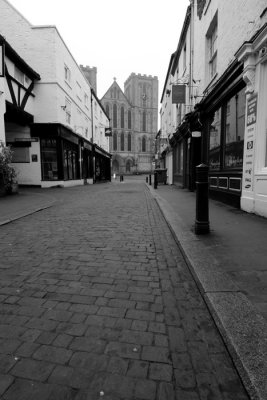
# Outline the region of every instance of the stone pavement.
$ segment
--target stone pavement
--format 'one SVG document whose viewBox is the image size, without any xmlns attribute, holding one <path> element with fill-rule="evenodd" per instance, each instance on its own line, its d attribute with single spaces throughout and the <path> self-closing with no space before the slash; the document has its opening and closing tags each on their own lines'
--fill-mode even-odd
<svg viewBox="0 0 267 400">
<path fill-rule="evenodd" d="M 136 399 L 141 400 L 236 400 L 249 399 L 227 350 L 179 247 L 158 206 L 144 184 L 132 181 L 119 184 L 106 184 L 65 189 L 54 189 L 53 194 L 55 201 L 53 206 L 0 227 L 1 266 L 0 271 L 0 397 L 5 400 L 58 400 L 62 399 L 89 400 L 101 399 L 114 400 Z"/>
<path fill-rule="evenodd" d="M 47 191 L 40 189 L 29 189 L 20 187 L 19 194 L 8 196 L 0 197 L 0 226 L 6 224 L 23 217 L 42 210 L 52 206 L 56 200 L 53 196 L 53 189 Z"/>
<path fill-rule="evenodd" d="M 156 191 L 149 185 L 150 191 L 159 204 L 169 225 L 173 232 L 189 266 L 191 271 L 225 341 L 246 387 L 252 398 L 267 400 L 267 279 L 267 249 L 266 245 L 267 227 L 267 219 L 241 211 L 216 201 L 210 200 L 209 204 L 211 231 L 209 235 L 194 235 L 195 206 L 195 193 L 172 186 L 159 185 Z"/>
</svg>

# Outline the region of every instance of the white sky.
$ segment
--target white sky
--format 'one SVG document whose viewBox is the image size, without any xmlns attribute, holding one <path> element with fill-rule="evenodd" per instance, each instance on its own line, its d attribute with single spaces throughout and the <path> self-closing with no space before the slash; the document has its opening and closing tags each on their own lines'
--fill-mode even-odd
<svg viewBox="0 0 267 400">
<path fill-rule="evenodd" d="M 97 93 L 100 100 L 113 82 L 113 77 L 117 77 L 117 81 L 123 91 L 125 81 L 132 72 L 158 76 L 159 82 L 159 99 L 161 95 L 171 55 L 176 49 L 189 0 L 68 0 L 9 0 L 26 19 L 33 25 L 56 25 L 62 37 L 78 64 L 93 66 L 97 67 Z"/>
</svg>

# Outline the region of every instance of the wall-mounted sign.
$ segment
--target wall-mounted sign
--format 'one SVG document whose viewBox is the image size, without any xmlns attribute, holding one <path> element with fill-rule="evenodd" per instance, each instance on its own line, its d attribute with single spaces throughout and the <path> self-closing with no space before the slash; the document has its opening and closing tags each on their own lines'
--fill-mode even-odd
<svg viewBox="0 0 267 400">
<path fill-rule="evenodd" d="M 243 175 L 243 190 L 248 191 L 253 191 L 253 182 L 254 160 L 255 136 L 256 123 L 257 117 L 257 95 L 252 95 L 247 101 L 247 116 L 245 136 L 244 152 Z"/>
<path fill-rule="evenodd" d="M 32 162 L 38 162 L 38 155 L 36 154 L 32 154 L 31 158 L 32 160 Z"/>
<path fill-rule="evenodd" d="M 4 77 L 5 75 L 5 68 L 4 64 L 5 52 L 5 48 L 3 43 L 0 43 L 0 77 Z"/>
<path fill-rule="evenodd" d="M 112 128 L 105 128 L 105 136 L 107 137 L 111 137 L 112 135 Z"/>
<path fill-rule="evenodd" d="M 193 131 L 191 132 L 192 136 L 192 137 L 197 138 L 197 137 L 201 137 L 201 132 L 199 131 Z"/>
<path fill-rule="evenodd" d="M 172 88 L 172 104 L 181 104 L 181 103 L 185 104 L 186 86 L 187 85 L 173 85 Z"/>
</svg>

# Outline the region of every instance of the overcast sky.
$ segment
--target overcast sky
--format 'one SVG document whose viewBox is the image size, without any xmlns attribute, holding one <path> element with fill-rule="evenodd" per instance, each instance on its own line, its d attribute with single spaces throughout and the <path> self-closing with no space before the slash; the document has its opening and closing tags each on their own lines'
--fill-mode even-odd
<svg viewBox="0 0 267 400">
<path fill-rule="evenodd" d="M 65 42 L 78 64 L 93 66 L 97 67 L 97 93 L 100 100 L 113 82 L 113 77 L 117 78 L 118 83 L 123 91 L 125 81 L 132 72 L 156 76 L 159 78 L 159 98 L 161 95 L 171 54 L 176 50 L 185 15 L 190 0 L 76 0 L 9 0 L 26 19 L 33 25 L 56 25 Z"/>
</svg>

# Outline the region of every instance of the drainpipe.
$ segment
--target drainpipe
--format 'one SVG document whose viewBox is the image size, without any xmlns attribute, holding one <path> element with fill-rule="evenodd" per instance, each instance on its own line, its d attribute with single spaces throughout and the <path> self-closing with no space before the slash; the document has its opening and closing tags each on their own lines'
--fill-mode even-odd
<svg viewBox="0 0 267 400">
<path fill-rule="evenodd" d="M 194 65 L 193 62 L 194 64 L 194 0 L 190 0 L 191 9 L 190 24 L 190 57 L 189 64 L 190 62 L 189 69 L 190 78 L 189 85 L 189 98 L 190 104 L 193 103 L 193 97 L 191 100 L 191 96 L 193 96 L 193 92 L 194 92 L 192 85 L 193 85 L 194 73 L 193 69 Z"/>
<path fill-rule="evenodd" d="M 91 119 L 92 137 L 92 146 L 93 164 L 93 183 L 95 183 L 95 154 L 94 137 L 94 120 L 93 115 L 94 117 L 93 110 L 93 101 L 92 88 L 91 91 Z"/>
</svg>

